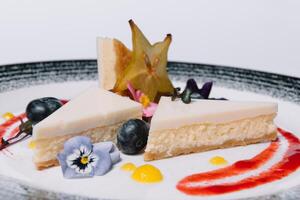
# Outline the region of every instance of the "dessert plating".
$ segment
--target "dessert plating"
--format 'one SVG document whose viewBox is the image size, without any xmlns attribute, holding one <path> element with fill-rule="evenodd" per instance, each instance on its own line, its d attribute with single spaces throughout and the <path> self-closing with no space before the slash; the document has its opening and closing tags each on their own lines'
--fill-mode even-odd
<svg viewBox="0 0 300 200">
<path fill-rule="evenodd" d="M 189 79 L 182 93 L 179 88 L 175 88 L 168 76 L 167 69 L 167 53 L 173 37 L 168 33 L 163 41 L 151 44 L 134 22 L 130 19 L 129 23 L 132 33 L 132 50 L 128 49 L 123 43 L 116 39 L 104 38 L 97 38 L 98 50 L 99 88 L 91 88 L 69 102 L 65 105 L 57 99 L 51 98 L 44 98 L 30 104 L 26 111 L 29 122 L 26 131 L 24 125 L 19 127 L 30 137 L 33 124 L 33 135 L 34 163 L 39 170 L 60 164 L 65 178 L 87 177 L 106 174 L 112 167 L 112 165 L 120 160 L 120 155 L 113 142 L 117 143 L 119 148 L 124 154 L 133 155 L 144 152 L 144 160 L 149 161 L 209 150 L 270 141 L 273 147 L 277 136 L 277 129 L 273 121 L 277 114 L 277 103 L 267 102 L 246 102 L 230 101 L 224 98 L 209 98 L 213 83 L 207 81 L 200 89 L 194 79 Z M 158 168 L 148 164 L 137 167 L 131 163 L 127 163 L 120 169 L 133 172 L 131 177 L 138 182 L 147 183 L 155 183 L 163 180 L 163 176 Z M 181 180 L 177 185 L 177 189 L 187 194 L 198 195 L 211 195 L 210 187 L 196 187 L 190 186 L 190 182 L 202 182 L 201 177 L 197 174 Z M 284 168 L 283 177 L 296 170 L 300 166 L 299 162 L 294 161 L 293 168 Z M 212 157 L 211 163 L 217 165 L 224 165 L 228 162 L 221 157 Z M 278 129 L 286 139 L 292 138 L 295 144 L 299 144 L 299 140 L 290 134 Z M 248 170 L 238 168 L 243 161 L 238 164 L 223 169 L 239 169 L 238 173 L 253 170 L 250 165 Z M 7 113 L 4 117 L 9 120 L 14 119 L 13 123 L 17 122 L 13 114 Z M 257 186 L 247 179 L 246 184 L 253 184 L 246 188 Z M 268 175 L 266 178 L 271 181 L 276 180 Z M 223 193 L 235 191 L 232 187 Z M 294 154 L 299 157 L 298 149 Z M 95 144 L 104 141 L 112 142 Z M 221 168 L 219 172 L 226 173 Z M 261 177 L 254 177 L 261 181 Z M 219 186 L 212 186 L 213 190 Z M 213 194 L 220 194 L 223 192 L 216 192 Z M 3 137 L 1 143 L 5 143 Z"/>
</svg>

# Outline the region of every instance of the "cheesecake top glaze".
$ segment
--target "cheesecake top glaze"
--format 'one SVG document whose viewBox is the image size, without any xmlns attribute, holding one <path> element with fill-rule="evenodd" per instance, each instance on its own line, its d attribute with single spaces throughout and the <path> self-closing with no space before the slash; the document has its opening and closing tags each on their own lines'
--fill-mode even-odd
<svg viewBox="0 0 300 200">
<path fill-rule="evenodd" d="M 59 109 L 48 117 L 36 125 L 33 130 L 33 139 L 39 139 L 60 136 L 75 133 L 79 133 L 93 128 L 112 125 L 121 122 L 130 118 L 137 118 L 142 116 L 142 107 L 140 104 L 133 101 L 127 97 L 123 97 L 108 91 L 98 88 L 91 88 L 73 99 Z"/>
<path fill-rule="evenodd" d="M 150 132 L 155 131 L 166 129 L 173 129 L 181 127 L 186 125 L 202 123 L 225 123 L 263 115 L 276 114 L 278 107 L 277 103 L 269 102 L 251 102 L 229 101 L 203 100 L 194 100 L 189 104 L 185 104 L 179 99 L 172 101 L 170 97 L 162 97 L 160 101 L 157 109 L 152 119 L 151 124 Z"/>
</svg>

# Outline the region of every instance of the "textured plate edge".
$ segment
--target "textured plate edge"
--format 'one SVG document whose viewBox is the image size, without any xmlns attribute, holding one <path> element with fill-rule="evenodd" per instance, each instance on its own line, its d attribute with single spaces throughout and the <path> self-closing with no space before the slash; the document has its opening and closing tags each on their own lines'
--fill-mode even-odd
<svg viewBox="0 0 300 200">
<path fill-rule="evenodd" d="M 222 87 L 230 88 L 238 90 L 245 90 L 267 95 L 292 102 L 300 105 L 300 78 L 261 71 L 216 65 L 190 63 L 182 62 L 168 62 L 168 70 L 172 79 L 176 79 L 178 77 L 196 77 L 200 81 L 212 80 L 218 85 L 222 85 Z M 95 80 L 98 78 L 97 73 L 96 60 L 90 59 L 84 60 L 68 60 L 26 63 L 5 65 L 0 66 L 0 92 L 26 87 L 33 85 L 44 84 L 55 82 L 75 81 L 84 80 Z"/>
</svg>

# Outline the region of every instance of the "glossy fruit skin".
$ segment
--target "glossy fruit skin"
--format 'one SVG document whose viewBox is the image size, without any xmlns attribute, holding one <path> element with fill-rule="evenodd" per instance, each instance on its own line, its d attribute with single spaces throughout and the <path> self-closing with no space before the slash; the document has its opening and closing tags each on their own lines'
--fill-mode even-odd
<svg viewBox="0 0 300 200">
<path fill-rule="evenodd" d="M 27 105 L 26 112 L 27 118 L 34 124 L 35 124 L 41 121 L 47 117 L 62 106 L 63 105 L 61 101 L 59 99 L 52 97 L 46 97 L 42 98 L 33 100 Z"/>
<path fill-rule="evenodd" d="M 122 125 L 118 132 L 117 137 L 117 145 L 118 147 L 124 154 L 133 155 L 140 153 L 145 147 L 147 143 L 148 136 L 149 130 L 149 126 L 145 121 L 138 119 L 130 119 Z"/>
</svg>

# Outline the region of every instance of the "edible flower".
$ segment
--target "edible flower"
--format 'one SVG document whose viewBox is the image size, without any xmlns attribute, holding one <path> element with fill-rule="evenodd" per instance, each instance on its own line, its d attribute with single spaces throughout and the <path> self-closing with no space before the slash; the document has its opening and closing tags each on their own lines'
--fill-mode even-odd
<svg viewBox="0 0 300 200">
<path fill-rule="evenodd" d="M 107 173 L 111 169 L 113 164 L 114 164 L 120 160 L 120 155 L 118 151 L 112 142 L 107 142 L 97 143 L 93 145 L 90 138 L 83 136 L 77 136 L 67 140 L 64 144 L 64 149 L 57 157 L 61 166 L 64 178 L 79 178 L 86 177 L 101 176 Z"/>
<path fill-rule="evenodd" d="M 127 87 L 130 92 L 132 96 L 135 101 L 141 103 L 143 106 L 143 116 L 146 117 L 152 117 L 158 105 L 158 104 L 155 103 L 150 101 L 149 97 L 139 90 L 135 90 L 129 81 L 127 84 Z"/>
</svg>

